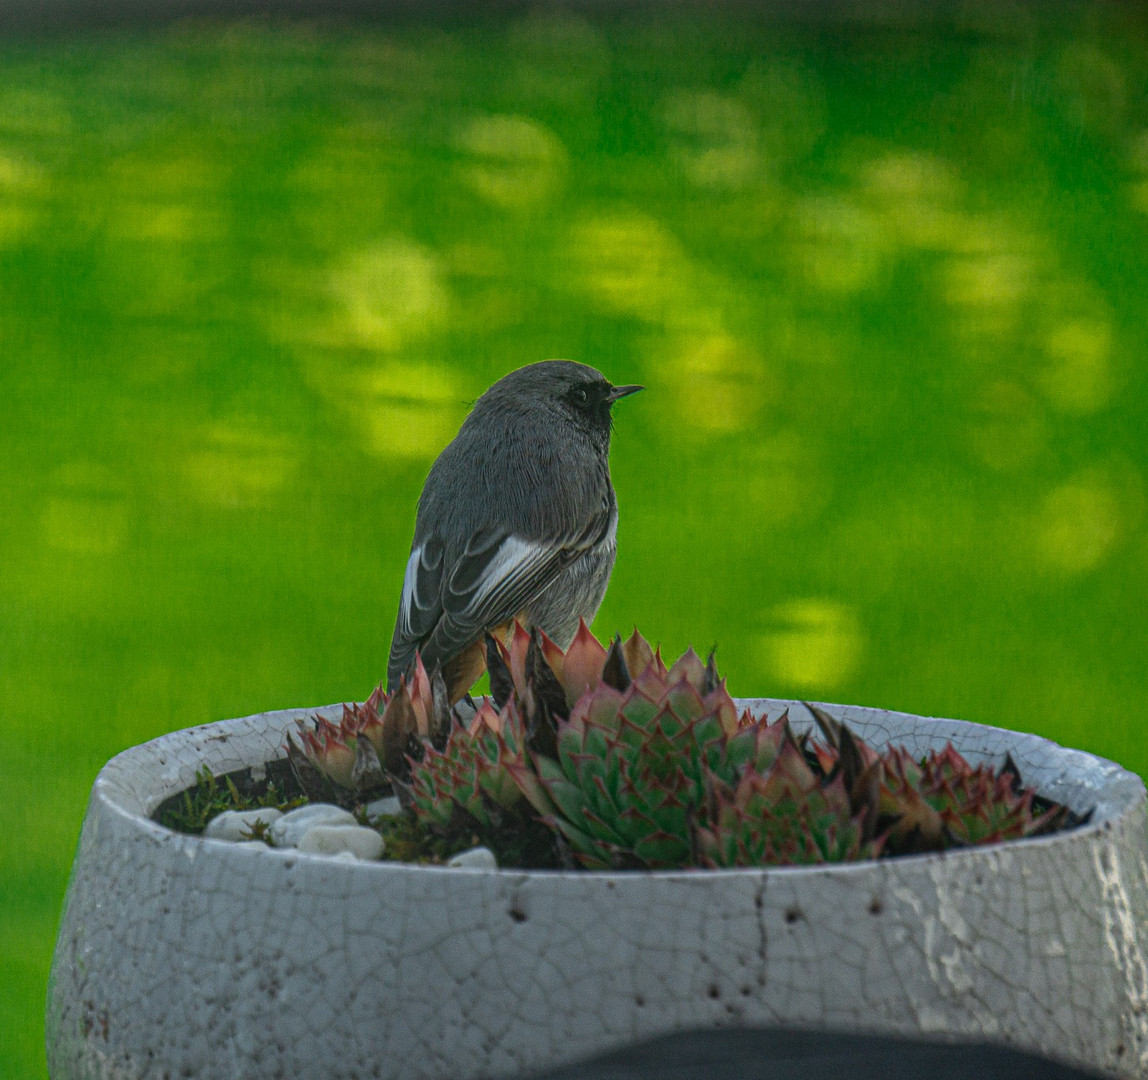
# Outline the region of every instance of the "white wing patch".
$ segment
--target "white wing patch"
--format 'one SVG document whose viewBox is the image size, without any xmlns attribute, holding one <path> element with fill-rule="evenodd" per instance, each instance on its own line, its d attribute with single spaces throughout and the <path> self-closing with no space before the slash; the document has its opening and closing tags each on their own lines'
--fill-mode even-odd
<svg viewBox="0 0 1148 1080">
<path fill-rule="evenodd" d="M 510 536 L 501 543 L 498 550 L 484 568 L 481 577 L 467 606 L 472 609 L 481 606 L 494 592 L 528 572 L 554 551 L 551 546 Z"/>
<path fill-rule="evenodd" d="M 608 547 L 616 547 L 616 541 L 618 522 L 618 515 L 616 507 L 611 509 L 607 533 L 602 543 Z"/>
<path fill-rule="evenodd" d="M 423 549 L 421 546 L 412 551 L 405 570 L 400 609 L 401 615 L 400 620 L 404 633 L 411 634 L 411 613 L 417 606 L 417 586 L 418 572 Z"/>
</svg>

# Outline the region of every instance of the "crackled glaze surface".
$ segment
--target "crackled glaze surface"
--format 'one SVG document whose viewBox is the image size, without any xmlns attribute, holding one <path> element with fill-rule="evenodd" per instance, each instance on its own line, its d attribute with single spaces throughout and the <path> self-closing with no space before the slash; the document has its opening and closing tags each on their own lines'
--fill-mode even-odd
<svg viewBox="0 0 1148 1080">
<path fill-rule="evenodd" d="M 677 1028 L 773 1023 L 996 1039 L 1125 1077 L 1148 1076 L 1148 964 L 1144 934 L 1148 905 L 1144 788 L 1139 778 L 1108 762 L 1031 737 L 988 727 L 853 707 L 826 706 L 872 742 L 904 743 L 917 752 L 950 740 L 968 757 L 999 759 L 1009 750 L 1029 783 L 1078 810 L 1097 808 L 1092 824 L 1073 833 L 977 850 L 823 869 L 639 874 L 578 874 L 446 869 L 359 863 L 183 836 L 164 830 L 146 817 L 165 797 L 192 784 L 197 766 L 224 772 L 276 757 L 298 710 L 265 714 L 176 733 L 121 754 L 103 769 L 93 789 L 61 925 L 48 999 L 48 1057 L 53 1080 L 179 1076 L 335 1080 L 506 1077 Z M 775 717 L 788 703 L 764 700 L 751 703 Z"/>
</svg>

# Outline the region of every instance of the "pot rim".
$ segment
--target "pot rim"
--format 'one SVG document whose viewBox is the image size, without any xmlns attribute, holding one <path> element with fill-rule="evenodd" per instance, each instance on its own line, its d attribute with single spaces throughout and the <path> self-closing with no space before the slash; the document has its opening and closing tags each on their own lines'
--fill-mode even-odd
<svg viewBox="0 0 1148 1080">
<path fill-rule="evenodd" d="M 1043 753 L 1060 766 L 1057 773 L 1033 782 L 1022 767 L 1022 777 L 1046 795 L 1050 786 L 1067 786 L 1073 790 L 1055 795 L 1079 813 L 1087 809 L 1086 791 L 1094 796 L 1092 819 L 1083 826 L 1047 835 L 939 852 L 815 865 L 631 871 L 452 867 L 392 861 L 336 861 L 327 856 L 269 847 L 262 851 L 227 841 L 173 831 L 150 817 L 162 801 L 194 784 L 179 768 L 189 766 L 188 749 L 196 751 L 193 772 L 205 764 L 204 753 L 211 744 L 236 743 L 244 759 L 217 771 L 229 772 L 282 759 L 285 735 L 295 730 L 295 718 L 314 715 L 337 717 L 343 704 L 277 710 L 180 729 L 126 749 L 108 760 L 95 779 L 90 801 L 161 843 L 187 844 L 190 858 L 206 844 L 209 850 L 238 857 L 271 857 L 286 860 L 310 859 L 325 860 L 332 872 L 454 874 L 565 877 L 581 880 L 637 877 L 696 881 L 722 875 L 783 875 L 851 874 L 918 864 L 923 860 L 959 862 L 999 853 L 1038 849 L 1070 839 L 1085 840 L 1111 830 L 1113 824 L 1148 798 L 1143 779 L 1116 763 L 1081 750 L 1064 747 L 1044 737 L 989 725 L 865 707 L 813 702 L 835 715 L 846 712 L 852 726 L 887 717 L 916 728 L 937 723 L 938 731 L 924 742 L 940 747 L 960 733 L 998 739 L 995 756 L 1022 748 Z M 739 698 L 736 705 L 756 711 L 805 705 L 796 699 Z M 273 751 L 262 750 L 254 762 L 251 744 L 274 728 L 279 735 Z M 971 758 L 990 761 L 994 753 L 957 748 Z M 153 783 L 143 788 L 129 780 L 145 770 Z M 810 726 L 799 718 L 792 721 L 799 732 Z M 904 743 L 904 736 L 892 735 L 887 744 Z"/>
</svg>

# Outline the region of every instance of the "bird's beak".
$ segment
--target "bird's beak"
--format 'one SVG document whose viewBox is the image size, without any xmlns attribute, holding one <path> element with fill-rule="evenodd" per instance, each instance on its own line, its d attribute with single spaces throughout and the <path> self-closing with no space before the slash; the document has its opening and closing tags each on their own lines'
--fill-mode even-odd
<svg viewBox="0 0 1148 1080">
<path fill-rule="evenodd" d="M 622 386 L 614 386 L 605 397 L 606 402 L 611 405 L 618 400 L 622 398 L 633 394 L 644 389 L 643 385 L 626 385 Z"/>
</svg>

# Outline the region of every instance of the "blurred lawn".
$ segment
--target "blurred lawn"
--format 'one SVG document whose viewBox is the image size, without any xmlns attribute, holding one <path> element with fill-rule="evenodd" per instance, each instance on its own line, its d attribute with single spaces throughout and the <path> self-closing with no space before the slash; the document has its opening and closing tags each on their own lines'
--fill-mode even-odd
<svg viewBox="0 0 1148 1080">
<path fill-rule="evenodd" d="M 1145 592 L 1146 320 L 1148 313 L 1148 25 L 1140 5 L 1063 8 L 1046 19 L 986 3 L 955 20 L 787 24 L 718 13 L 535 15 L 365 27 L 206 23 L 0 44 L 0 724 L 3 734 L 0 870 L 0 1075 L 43 1076 L 42 1001 L 59 909 L 88 790 L 101 764 L 120 749 L 176 728 L 267 709 L 363 697 L 382 676 L 420 482 L 476 395 L 506 370 L 550 355 L 581 359 L 649 392 L 618 407 L 613 470 L 621 504 L 620 558 L 597 630 L 640 628 L 672 650 L 715 643 L 734 692 L 866 703 L 1030 729 L 1148 771 Z"/>
</svg>

